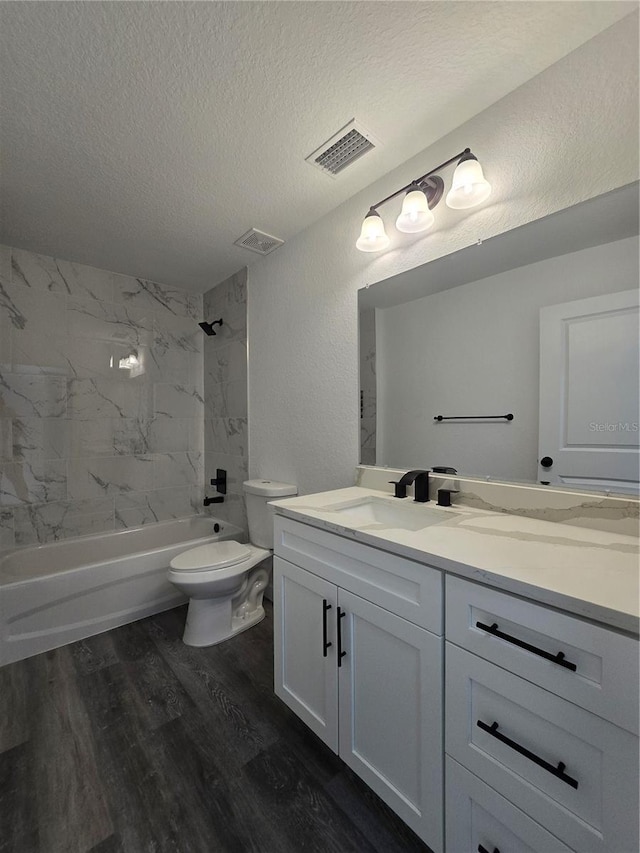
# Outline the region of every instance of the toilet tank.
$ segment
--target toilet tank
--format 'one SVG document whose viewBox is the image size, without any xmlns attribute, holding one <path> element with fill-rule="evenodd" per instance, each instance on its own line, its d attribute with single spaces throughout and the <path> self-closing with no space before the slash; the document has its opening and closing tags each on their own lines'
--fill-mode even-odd
<svg viewBox="0 0 640 853">
<path fill-rule="evenodd" d="M 273 549 L 273 507 L 269 506 L 270 501 L 298 494 L 296 485 L 273 481 L 256 479 L 245 481 L 243 485 L 245 494 L 249 532 L 249 539 L 252 544 L 269 550 Z"/>
</svg>

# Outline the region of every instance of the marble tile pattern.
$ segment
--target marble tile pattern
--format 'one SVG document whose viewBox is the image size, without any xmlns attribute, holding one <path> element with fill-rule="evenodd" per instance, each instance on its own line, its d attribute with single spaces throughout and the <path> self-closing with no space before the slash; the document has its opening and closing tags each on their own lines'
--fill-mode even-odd
<svg viewBox="0 0 640 853">
<path fill-rule="evenodd" d="M 165 285 L 2 246 L 0 250 L 0 548 L 38 543 L 190 515 L 201 511 L 204 479 L 204 427 L 205 405 L 203 368 L 202 297 Z M 244 415 L 244 426 L 227 417 L 229 434 L 223 452 L 246 450 L 246 408 L 246 392 L 238 419 Z M 233 342 L 246 338 L 244 295 L 241 304 L 223 312 L 232 320 L 226 335 L 238 324 L 242 329 Z M 246 389 L 246 357 L 241 371 L 234 351 L 234 366 L 226 378 L 227 386 L 242 380 Z M 120 368 L 120 360 L 135 352 L 140 364 L 132 369 Z M 235 399 L 236 391 L 225 388 L 226 400 Z M 213 408 L 223 412 L 222 402 Z"/>
<path fill-rule="evenodd" d="M 361 465 L 376 465 L 376 352 L 375 309 L 369 309 L 360 313 L 359 318 L 359 333 L 360 337 L 359 346 L 360 408 L 360 434 L 361 438 L 360 455 Z"/>
<path fill-rule="evenodd" d="M 207 485 L 216 475 L 216 468 L 227 470 L 227 492 L 224 503 L 211 505 L 208 510 L 214 515 L 246 529 L 246 513 L 242 484 L 248 478 L 247 407 L 247 272 L 245 268 L 205 293 L 203 299 L 204 318 L 209 322 L 222 318 L 224 324 L 215 327 L 216 336 L 204 336 L 204 389 L 205 409 L 204 432 L 204 456 L 206 493 L 211 496 L 215 495 L 215 488 Z"/>
<path fill-rule="evenodd" d="M 444 488 L 453 489 L 457 492 L 454 503 L 484 511 L 519 516 L 535 520 L 636 537 L 640 536 L 640 501 L 633 496 L 611 495 L 595 492 L 581 492 L 563 488 L 493 481 L 485 481 L 463 477 L 448 478 L 433 474 L 430 478 L 430 489 L 432 500 L 437 494 L 437 489 Z M 356 471 L 355 486 L 392 493 L 393 488 L 388 481 L 398 479 L 405 472 L 395 468 L 359 466 Z"/>
<path fill-rule="evenodd" d="M 519 512 L 481 508 L 457 500 L 453 507 L 442 508 L 429 504 L 416 504 L 411 496 L 399 501 L 386 490 L 358 486 L 281 500 L 276 503 L 275 513 L 335 532 L 347 533 L 349 538 L 402 557 L 548 605 L 638 636 L 640 632 L 640 579 L 638 575 L 640 544 L 637 536 L 567 523 L 566 514 L 550 494 L 551 511 L 545 515 L 543 509 L 535 510 L 536 496 L 530 495 L 528 515 L 521 513 L 527 498 L 521 494 Z M 388 521 L 374 521 L 363 515 L 346 515 L 342 509 L 371 500 L 387 508 Z M 361 469 L 365 476 L 369 471 L 384 470 L 389 474 L 393 469 Z M 598 501 L 602 506 L 615 499 L 605 497 Z M 407 526 L 397 523 L 398 513 L 403 516 Z M 611 513 L 624 513 L 621 505 Z M 574 502 L 572 513 L 577 517 L 577 506 Z M 555 512 L 560 517 L 549 520 Z"/>
</svg>

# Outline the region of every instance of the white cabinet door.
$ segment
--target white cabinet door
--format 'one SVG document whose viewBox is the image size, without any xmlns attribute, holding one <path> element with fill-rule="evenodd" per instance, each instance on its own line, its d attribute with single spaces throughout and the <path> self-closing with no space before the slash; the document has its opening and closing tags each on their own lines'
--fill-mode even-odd
<svg viewBox="0 0 640 853">
<path fill-rule="evenodd" d="M 441 853 L 443 842 L 442 699 L 442 640 L 429 632 L 340 588 L 338 594 L 340 634 L 337 652 L 343 651 L 339 671 L 340 713 L 340 757 L 437 853 Z"/>
<path fill-rule="evenodd" d="M 336 645 L 336 630 L 337 590 L 336 586 L 276 556 L 274 560 L 274 616 L 275 692 L 334 752 L 338 752 L 338 682 L 335 649 Z"/>
<path fill-rule="evenodd" d="M 545 465 L 539 464 L 538 475 L 540 480 L 563 485 L 637 493 L 640 480 L 640 434 L 638 421 L 639 387 L 638 287 L 631 290 L 542 308 L 540 314 L 540 399 L 539 460 L 545 460 Z"/>
</svg>

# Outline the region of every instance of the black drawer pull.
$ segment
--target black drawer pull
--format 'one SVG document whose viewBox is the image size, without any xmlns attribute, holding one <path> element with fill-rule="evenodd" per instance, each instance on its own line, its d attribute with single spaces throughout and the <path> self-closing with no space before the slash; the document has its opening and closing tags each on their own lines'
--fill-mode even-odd
<svg viewBox="0 0 640 853">
<path fill-rule="evenodd" d="M 577 670 L 577 665 L 566 660 L 563 652 L 559 652 L 555 655 L 538 648 L 517 638 L 503 632 L 498 629 L 498 624 L 494 623 L 490 626 L 476 621 L 476 627 L 494 636 L 504 640 L 520 648 L 524 649 L 545 659 L 557 664 L 574 672 Z"/>
<path fill-rule="evenodd" d="M 323 657 L 327 657 L 327 651 L 332 645 L 331 641 L 327 641 L 327 613 L 332 607 L 332 605 L 328 603 L 326 599 L 323 602 Z"/>
<path fill-rule="evenodd" d="M 530 760 L 550 773 L 575 789 L 578 789 L 578 781 L 574 779 L 564 772 L 566 767 L 564 763 L 560 761 L 556 767 L 529 750 L 504 735 L 498 731 L 498 723 L 494 721 L 490 726 L 482 721 L 477 719 L 477 726 L 512 749 Z"/>
<path fill-rule="evenodd" d="M 346 616 L 346 612 L 342 611 L 339 606 L 337 609 L 337 635 L 338 653 L 337 657 L 338 663 L 338 667 L 341 667 L 341 662 L 343 657 L 346 656 L 346 651 L 342 650 L 342 639 L 341 620 Z"/>
<path fill-rule="evenodd" d="M 477 849 L 479 853 L 490 853 L 480 844 Z M 493 853 L 500 853 L 499 849 L 497 848 L 498 847 L 494 848 Z"/>
</svg>

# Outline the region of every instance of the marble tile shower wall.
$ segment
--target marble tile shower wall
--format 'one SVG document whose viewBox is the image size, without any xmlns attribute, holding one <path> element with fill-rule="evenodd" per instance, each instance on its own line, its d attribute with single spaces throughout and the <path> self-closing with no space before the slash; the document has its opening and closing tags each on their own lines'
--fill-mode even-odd
<svg viewBox="0 0 640 853">
<path fill-rule="evenodd" d="M 204 463 L 203 335 L 197 324 L 202 317 L 202 298 L 171 287 L 5 247 L 0 247 L 0 547 L 30 544 L 184 516 L 201 511 Z M 135 351 L 140 366 L 125 370 L 118 364 Z"/>
<path fill-rule="evenodd" d="M 215 477 L 217 468 L 227 469 L 228 491 L 223 504 L 215 504 L 208 508 L 212 514 L 246 529 L 246 511 L 242 488 L 243 481 L 248 478 L 247 407 L 247 269 L 245 268 L 204 294 L 203 307 L 206 321 L 223 318 L 223 325 L 216 328 L 216 335 L 204 339 L 205 447 L 205 484 Z M 214 496 L 215 488 L 208 487 L 207 493 Z"/>
</svg>

